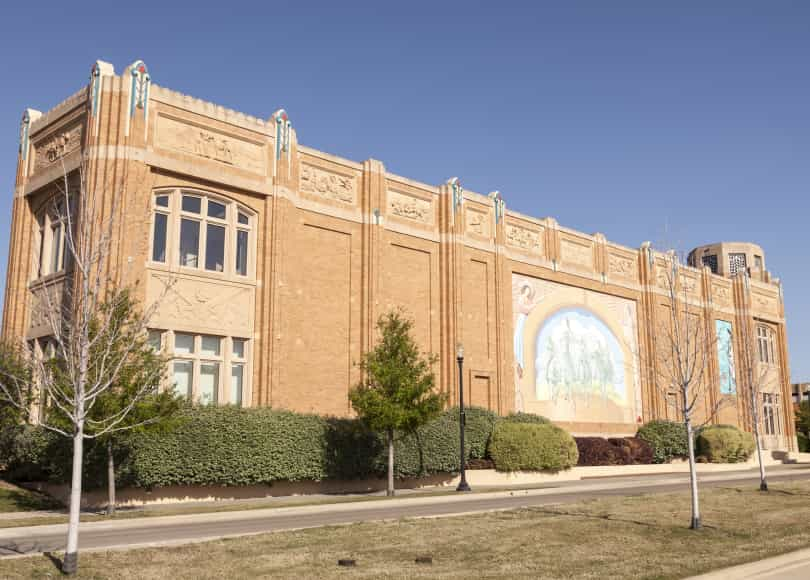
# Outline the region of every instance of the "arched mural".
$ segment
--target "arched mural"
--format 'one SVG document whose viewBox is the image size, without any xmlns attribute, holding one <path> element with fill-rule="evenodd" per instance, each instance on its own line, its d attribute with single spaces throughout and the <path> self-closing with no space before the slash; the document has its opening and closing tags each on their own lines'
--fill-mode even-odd
<svg viewBox="0 0 810 580">
<path fill-rule="evenodd" d="M 575 402 L 582 399 L 589 404 L 593 399 L 610 400 L 622 405 L 627 403 L 627 395 L 624 380 L 624 355 L 616 338 L 607 326 L 590 311 L 583 308 L 566 308 L 550 316 L 543 324 L 536 340 L 535 382 L 537 399 L 554 401 L 565 400 Z"/>
<path fill-rule="evenodd" d="M 614 432 L 634 432 L 641 409 L 637 344 L 636 306 L 634 301 L 525 276 L 513 274 L 514 347 L 515 363 L 515 410 L 540 414 L 558 422 L 570 423 L 569 428 L 580 433 Z M 618 424 L 606 429 L 605 423 Z"/>
</svg>

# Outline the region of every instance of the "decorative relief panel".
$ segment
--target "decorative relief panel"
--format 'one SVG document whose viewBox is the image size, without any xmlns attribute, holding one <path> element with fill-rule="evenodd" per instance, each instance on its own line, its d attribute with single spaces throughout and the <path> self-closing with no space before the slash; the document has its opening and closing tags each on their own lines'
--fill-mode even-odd
<svg viewBox="0 0 810 580">
<path fill-rule="evenodd" d="M 613 253 L 609 253 L 608 262 L 608 272 L 610 275 L 632 279 L 637 279 L 637 263 L 633 258 Z"/>
<path fill-rule="evenodd" d="M 718 284 L 712 284 L 712 296 L 713 302 L 720 306 L 731 306 L 731 291 L 728 287 Z"/>
<path fill-rule="evenodd" d="M 433 223 L 433 207 L 431 201 L 421 198 L 398 192 L 388 190 L 388 213 L 395 216 L 428 224 Z"/>
<path fill-rule="evenodd" d="M 698 292 L 698 283 L 697 279 L 693 276 L 685 274 L 681 274 L 680 279 L 681 290 L 691 294 Z"/>
<path fill-rule="evenodd" d="M 483 237 L 491 237 L 491 219 L 488 213 L 470 208 L 465 209 L 465 232 L 468 233 Z"/>
<path fill-rule="evenodd" d="M 40 330 L 46 327 L 50 332 L 50 312 L 56 312 L 61 309 L 64 295 L 64 286 L 63 281 L 42 286 L 34 290 L 31 294 L 30 329 Z"/>
<path fill-rule="evenodd" d="M 542 252 L 542 232 L 515 225 L 506 223 L 506 239 L 508 245 L 516 247 L 533 252 Z"/>
<path fill-rule="evenodd" d="M 58 132 L 43 140 L 35 144 L 35 160 L 34 171 L 38 172 L 48 167 L 64 157 L 71 152 L 80 148 L 82 136 L 82 125 L 78 124 Z"/>
<path fill-rule="evenodd" d="M 752 304 L 754 308 L 762 312 L 774 315 L 778 313 L 777 301 L 775 296 L 771 296 L 767 294 L 755 291 L 752 294 Z"/>
<path fill-rule="evenodd" d="M 562 238 L 560 242 L 561 256 L 562 262 L 587 268 L 593 268 L 593 251 L 591 246 L 579 242 L 571 239 Z"/>
<path fill-rule="evenodd" d="M 233 166 L 256 173 L 265 174 L 265 146 L 214 130 L 164 116 L 159 116 L 157 123 L 156 145 L 164 148 L 173 150 Z"/>
<path fill-rule="evenodd" d="M 354 176 L 335 173 L 307 164 L 301 164 L 300 188 L 302 192 L 315 194 L 326 198 L 345 203 L 354 204 L 356 200 L 356 180 Z"/>
<path fill-rule="evenodd" d="M 188 330 L 195 331 L 215 330 L 221 334 L 248 336 L 253 332 L 254 298 L 254 288 L 248 287 L 225 285 L 220 282 L 177 277 L 174 284 L 160 303 L 151 323 L 156 328 L 174 328 L 179 324 L 191 324 Z M 153 274 L 150 280 L 149 295 L 150 303 L 161 295 L 168 281 L 167 277 Z"/>
</svg>

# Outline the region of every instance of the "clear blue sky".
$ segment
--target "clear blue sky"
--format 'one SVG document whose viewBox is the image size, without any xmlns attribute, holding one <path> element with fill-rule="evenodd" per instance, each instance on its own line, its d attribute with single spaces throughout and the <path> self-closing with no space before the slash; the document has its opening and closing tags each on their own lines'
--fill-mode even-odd
<svg viewBox="0 0 810 580">
<path fill-rule="evenodd" d="M 194 3 L 182 8 L 172 3 L 10 2 L 0 7 L 0 185 L 0 274 L 4 279 L 19 120 L 25 106 L 45 111 L 83 85 L 96 58 L 114 63 L 117 72 L 139 57 L 147 63 L 155 83 L 260 117 L 285 107 L 303 144 L 357 160 L 379 158 L 393 172 L 436 185 L 457 174 L 467 188 L 484 193 L 498 188 L 511 208 L 536 216 L 554 216 L 561 224 L 587 232 L 601 231 L 611 240 L 637 248 L 644 240 L 671 240 L 685 248 L 721 240 L 751 240 L 763 246 L 769 270 L 784 280 L 793 380 L 810 380 L 810 313 L 807 227 L 810 199 L 810 1 L 561 2 L 289 2 L 243 3 L 232 0 Z"/>
</svg>

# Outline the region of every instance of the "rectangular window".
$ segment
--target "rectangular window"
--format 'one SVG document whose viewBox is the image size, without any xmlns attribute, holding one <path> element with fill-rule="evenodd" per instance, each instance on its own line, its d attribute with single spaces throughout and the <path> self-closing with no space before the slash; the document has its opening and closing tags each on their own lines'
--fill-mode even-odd
<svg viewBox="0 0 810 580">
<path fill-rule="evenodd" d="M 209 200 L 207 204 L 207 213 L 208 217 L 225 220 L 226 216 L 226 206 L 220 203 L 210 200 Z"/>
<path fill-rule="evenodd" d="M 173 364 L 173 372 L 174 390 L 176 394 L 186 398 L 190 398 L 192 390 L 192 385 L 193 363 L 190 361 L 182 361 L 176 360 Z"/>
<path fill-rule="evenodd" d="M 201 354 L 207 356 L 220 356 L 220 349 L 221 339 L 220 337 L 203 335 L 201 338 Z"/>
<path fill-rule="evenodd" d="M 181 220 L 180 244 L 180 264 L 183 266 L 194 267 L 198 267 L 198 262 L 200 230 L 200 223 L 194 220 L 184 219 Z"/>
<path fill-rule="evenodd" d="M 243 398 L 244 366 L 241 364 L 232 364 L 231 369 L 231 379 L 229 403 L 236 406 L 241 406 Z"/>
<path fill-rule="evenodd" d="M 39 231 L 38 242 L 39 246 L 38 267 L 38 278 L 42 276 L 44 272 L 45 265 L 44 260 L 44 253 L 45 241 L 44 228 L 40 227 Z"/>
<path fill-rule="evenodd" d="M 238 215 L 238 222 L 239 224 L 248 225 L 249 223 L 249 216 L 239 211 Z"/>
<path fill-rule="evenodd" d="M 174 340 L 174 352 L 180 354 L 192 354 L 195 352 L 194 343 L 195 337 L 194 335 L 179 333 L 175 333 Z"/>
<path fill-rule="evenodd" d="M 248 247 L 248 232 L 243 230 L 237 230 L 236 257 L 236 273 L 243 276 L 247 276 L 247 269 L 248 261 L 247 257 Z"/>
<path fill-rule="evenodd" d="M 151 348 L 156 351 L 160 351 L 162 349 L 162 345 L 163 331 L 157 330 L 148 330 L 148 343 Z"/>
<path fill-rule="evenodd" d="M 219 382 L 219 363 L 213 362 L 202 362 L 200 365 L 200 379 L 199 400 L 200 404 L 207 405 L 217 403 L 217 394 Z"/>
<path fill-rule="evenodd" d="M 155 213 L 153 239 L 153 249 L 152 260 L 156 262 L 166 262 L 166 251 L 167 231 L 168 215 L 160 213 Z"/>
<path fill-rule="evenodd" d="M 167 195 L 163 195 L 156 197 L 155 202 L 156 206 L 167 208 L 169 207 L 169 196 Z"/>
<path fill-rule="evenodd" d="M 233 344 L 232 353 L 234 358 L 245 359 L 245 352 L 246 340 L 234 338 L 232 342 Z"/>
<path fill-rule="evenodd" d="M 182 198 L 182 211 L 191 213 L 200 214 L 201 212 L 201 198 L 197 197 L 184 195 Z"/>
<path fill-rule="evenodd" d="M 51 230 L 52 234 L 51 241 L 51 250 L 50 273 L 54 273 L 60 271 L 61 260 L 62 242 L 63 238 L 62 231 L 62 225 L 60 221 L 52 226 Z"/>
<path fill-rule="evenodd" d="M 224 272 L 225 238 L 226 228 L 208 223 L 207 227 L 206 238 L 205 269 L 213 271 L 220 272 Z"/>
</svg>

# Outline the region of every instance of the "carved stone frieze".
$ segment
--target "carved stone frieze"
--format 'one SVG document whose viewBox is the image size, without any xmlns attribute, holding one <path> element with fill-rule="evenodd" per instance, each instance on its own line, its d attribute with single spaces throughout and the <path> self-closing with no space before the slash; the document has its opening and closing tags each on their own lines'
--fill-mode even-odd
<svg viewBox="0 0 810 580">
<path fill-rule="evenodd" d="M 466 228 L 466 232 L 485 237 L 490 237 L 491 233 L 491 229 L 490 218 L 488 214 L 474 209 L 467 208 L 465 214 Z"/>
<path fill-rule="evenodd" d="M 588 245 L 566 238 L 562 238 L 560 244 L 562 262 L 582 267 L 589 268 L 593 268 L 593 249 Z"/>
<path fill-rule="evenodd" d="M 506 224 L 506 239 L 508 245 L 520 248 L 534 252 L 542 250 L 541 232 L 512 224 Z"/>
<path fill-rule="evenodd" d="M 697 281 L 694 277 L 687 275 L 682 274 L 680 278 L 681 289 L 688 293 L 695 293 L 697 290 Z"/>
<path fill-rule="evenodd" d="M 388 210 L 389 214 L 407 219 L 425 223 L 432 223 L 432 203 L 428 200 L 394 191 L 388 191 Z"/>
<path fill-rule="evenodd" d="M 34 171 L 36 172 L 44 169 L 50 166 L 70 153 L 80 148 L 82 135 L 82 124 L 77 124 L 64 130 L 60 131 L 41 141 L 35 144 L 35 162 Z"/>
<path fill-rule="evenodd" d="M 169 117 L 159 115 L 157 123 L 156 145 L 168 149 L 240 168 L 252 172 L 265 174 L 265 149 L 263 145 L 255 143 L 208 128 L 199 126 Z"/>
<path fill-rule="evenodd" d="M 768 295 L 767 294 L 754 291 L 752 297 L 753 307 L 759 311 L 773 315 L 776 315 L 778 311 L 776 297 Z"/>
<path fill-rule="evenodd" d="M 335 173 L 307 164 L 301 164 L 300 188 L 301 192 L 310 193 L 340 202 L 354 204 L 356 200 L 356 180 L 354 176 Z"/>
<path fill-rule="evenodd" d="M 712 298 L 714 302 L 719 306 L 731 306 L 731 290 L 724 286 L 717 284 L 712 284 Z"/>
<path fill-rule="evenodd" d="M 219 282 L 177 277 L 164 297 L 159 300 L 158 308 L 151 323 L 172 329 L 180 321 L 186 321 L 194 327 L 190 330 L 205 329 L 218 329 L 225 334 L 248 335 L 253 331 L 254 299 L 254 289 L 250 287 L 223 285 Z M 151 301 L 160 298 L 170 280 L 166 276 L 153 274 L 150 281 L 149 295 Z"/>
<path fill-rule="evenodd" d="M 636 261 L 631 258 L 613 253 L 610 253 L 608 259 L 608 270 L 609 274 L 626 278 L 636 278 L 637 272 Z"/>
</svg>

